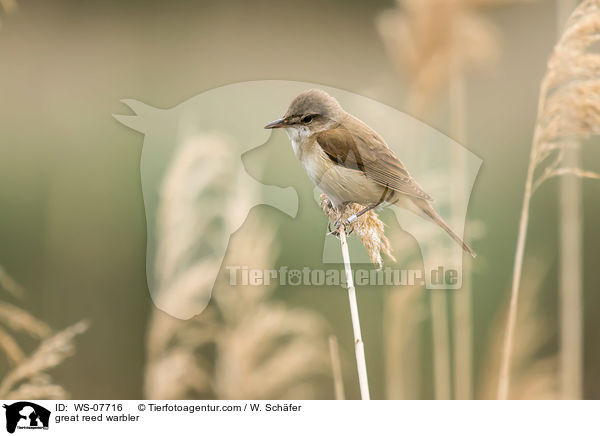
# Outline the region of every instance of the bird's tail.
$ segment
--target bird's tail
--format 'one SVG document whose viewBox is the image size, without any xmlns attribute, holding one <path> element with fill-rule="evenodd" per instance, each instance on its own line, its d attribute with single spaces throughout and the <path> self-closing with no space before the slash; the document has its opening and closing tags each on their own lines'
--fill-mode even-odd
<svg viewBox="0 0 600 436">
<path fill-rule="evenodd" d="M 442 228 L 461 246 L 463 250 L 469 254 L 474 258 L 476 257 L 476 254 L 471 247 L 458 236 L 428 202 L 424 200 L 413 201 L 421 210 L 425 215 L 437 224 Z"/>
</svg>

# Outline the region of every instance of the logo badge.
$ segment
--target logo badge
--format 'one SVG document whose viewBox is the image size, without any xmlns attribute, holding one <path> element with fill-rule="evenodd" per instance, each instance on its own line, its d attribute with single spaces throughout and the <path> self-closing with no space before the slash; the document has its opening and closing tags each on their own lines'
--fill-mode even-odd
<svg viewBox="0 0 600 436">
<path fill-rule="evenodd" d="M 14 433 L 16 429 L 48 429 L 50 416 L 51 412 L 45 408 L 34 403 L 25 401 L 21 401 L 8 405 L 2 405 L 6 410 L 6 428 L 9 433 Z"/>
</svg>

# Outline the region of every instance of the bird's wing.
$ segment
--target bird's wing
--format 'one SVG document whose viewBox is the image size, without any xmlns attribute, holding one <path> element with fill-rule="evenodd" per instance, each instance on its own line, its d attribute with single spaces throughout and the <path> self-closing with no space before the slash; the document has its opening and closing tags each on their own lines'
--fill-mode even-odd
<svg viewBox="0 0 600 436">
<path fill-rule="evenodd" d="M 374 131 L 358 120 L 354 120 L 351 130 L 342 124 L 338 124 L 336 127 L 317 134 L 316 141 L 334 163 L 349 169 L 361 171 L 369 178 L 383 186 L 404 194 L 429 201 L 433 200 L 412 178 L 402 163 L 389 148 L 383 139 Z"/>
</svg>

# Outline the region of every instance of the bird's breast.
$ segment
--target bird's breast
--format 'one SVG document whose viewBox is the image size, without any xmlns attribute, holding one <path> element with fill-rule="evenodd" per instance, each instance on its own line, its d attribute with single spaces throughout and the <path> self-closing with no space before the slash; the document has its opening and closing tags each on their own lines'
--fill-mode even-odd
<svg viewBox="0 0 600 436">
<path fill-rule="evenodd" d="M 315 142 L 299 144 L 297 155 L 311 181 L 325 193 L 336 207 L 348 202 L 353 202 L 365 205 L 379 202 L 383 188 L 365 176 L 362 171 L 346 168 L 335 163 L 330 159 L 317 142 Z"/>
<path fill-rule="evenodd" d="M 320 186 L 324 178 L 329 172 L 334 170 L 335 165 L 327 156 L 317 143 L 314 141 L 311 143 L 302 144 L 301 151 L 299 158 L 309 177 L 315 185 Z"/>
</svg>

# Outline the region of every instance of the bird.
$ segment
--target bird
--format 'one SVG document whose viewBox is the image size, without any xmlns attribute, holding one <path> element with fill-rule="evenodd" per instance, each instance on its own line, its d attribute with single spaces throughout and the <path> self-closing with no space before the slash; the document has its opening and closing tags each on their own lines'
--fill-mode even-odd
<svg viewBox="0 0 600 436">
<path fill-rule="evenodd" d="M 393 205 L 404 208 L 438 225 L 471 256 L 477 256 L 472 248 L 456 234 L 432 206 L 433 199 L 412 177 L 400 159 L 396 156 L 382 137 L 365 123 L 344 110 L 336 99 L 321 89 L 309 89 L 296 96 L 290 104 L 284 116 L 267 124 L 264 129 L 284 129 L 291 142 L 293 150 L 312 182 L 328 196 L 332 206 L 340 213 L 348 203 L 356 203 L 363 206 L 362 210 L 348 218 L 344 223 L 337 221 L 334 226 L 349 225 L 365 213 L 375 208 Z"/>
</svg>

